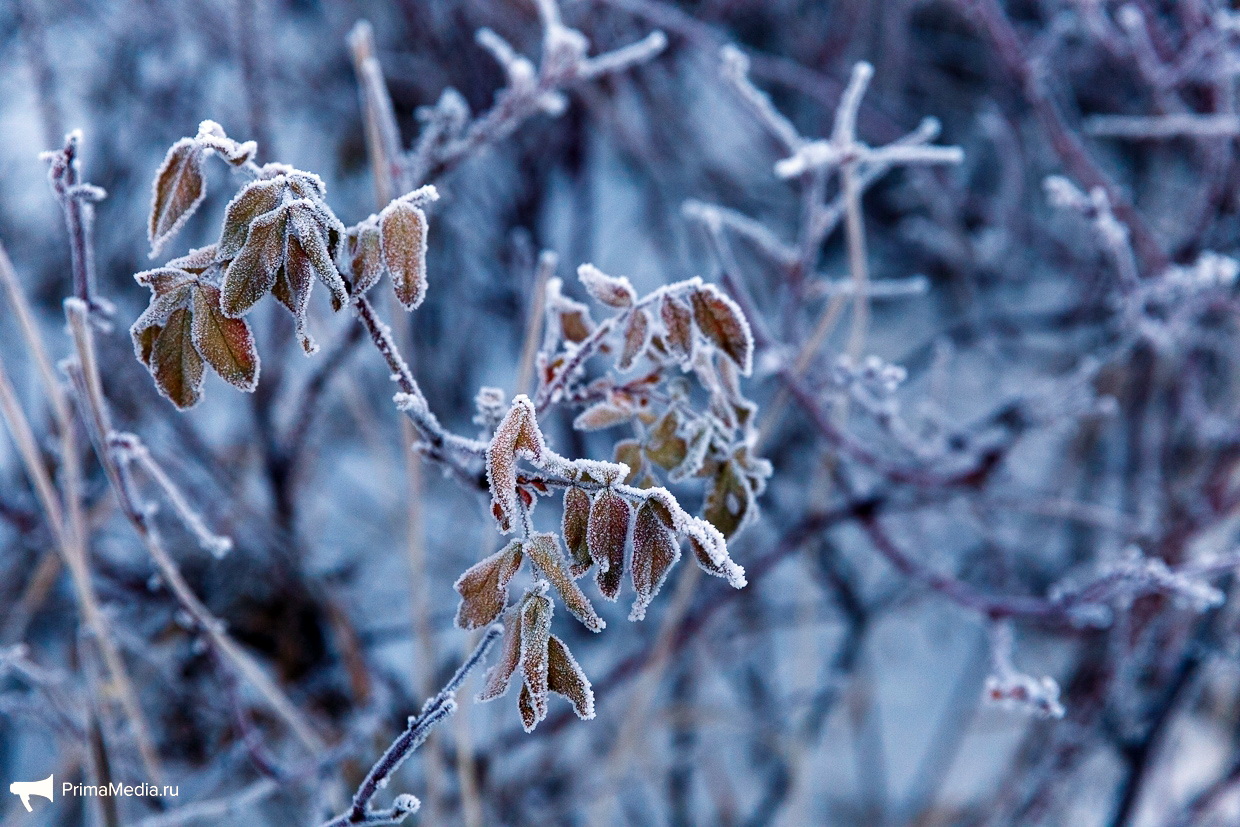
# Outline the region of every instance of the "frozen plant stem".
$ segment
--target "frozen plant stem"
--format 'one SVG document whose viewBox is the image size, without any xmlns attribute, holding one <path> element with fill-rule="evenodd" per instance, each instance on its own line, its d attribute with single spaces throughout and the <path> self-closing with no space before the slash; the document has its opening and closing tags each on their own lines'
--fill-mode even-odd
<svg viewBox="0 0 1240 827">
<path fill-rule="evenodd" d="M 398 824 L 419 808 L 419 802 L 412 795 L 399 795 L 391 808 L 379 811 L 371 809 L 370 804 L 377 793 L 386 786 L 391 776 L 410 755 L 420 747 L 436 724 L 453 714 L 456 709 L 455 694 L 471 671 L 483 661 L 491 647 L 503 633 L 503 625 L 495 624 L 488 629 L 470 655 L 440 692 L 426 702 L 418 715 L 409 718 L 407 727 L 393 742 L 370 770 L 355 794 L 349 811 L 323 825 L 323 827 L 343 827 L 360 824 L 369 825 Z"/>
<path fill-rule="evenodd" d="M 82 413 L 95 444 L 96 452 L 124 513 L 145 545 L 161 576 L 185 611 L 189 613 L 210 644 L 238 675 L 258 693 L 310 753 L 315 754 L 324 748 L 323 742 L 303 715 L 251 658 L 228 636 L 221 621 L 214 617 L 194 593 L 167 552 L 149 516 L 149 508 L 139 501 L 127 464 L 121 457 L 134 458 L 146 450 L 142 445 L 136 454 L 133 445 L 134 437 L 119 438 L 112 429 L 102 389 L 87 310 L 83 302 L 70 298 L 65 304 L 66 316 L 75 347 L 75 358 L 68 361 L 66 367 L 73 381 Z"/>
<path fill-rule="evenodd" d="M 34 324 L 30 309 L 5 250 L 0 245 L 0 278 L 29 350 L 35 362 L 54 415 L 60 443 L 63 491 L 58 493 L 40 453 L 37 441 L 4 368 L 0 364 L 0 411 L 5 419 L 44 512 L 55 543 L 70 574 L 76 601 L 84 623 L 99 648 L 104 667 L 130 725 L 142 762 L 152 781 L 162 777 L 158 756 L 134 688 L 107 620 L 101 609 L 91 579 L 87 549 L 87 530 L 81 502 L 81 467 L 76 424 L 62 386 L 53 373 L 49 357 Z"/>
</svg>

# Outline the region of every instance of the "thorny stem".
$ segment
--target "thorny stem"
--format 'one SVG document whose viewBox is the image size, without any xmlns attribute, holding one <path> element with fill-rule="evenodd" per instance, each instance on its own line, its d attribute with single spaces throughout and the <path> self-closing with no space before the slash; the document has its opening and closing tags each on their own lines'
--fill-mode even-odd
<svg viewBox="0 0 1240 827">
<path fill-rule="evenodd" d="M 353 824 L 366 824 L 370 825 L 399 823 L 418 808 L 418 801 L 410 796 L 399 797 L 396 804 L 387 811 L 370 810 L 370 803 L 378 792 L 386 786 L 390 777 L 401 765 L 426 739 L 435 725 L 452 714 L 456 708 L 455 694 L 471 671 L 484 660 L 490 648 L 503 633 L 503 625 L 495 624 L 488 629 L 471 654 L 437 695 L 427 700 L 419 714 L 409 718 L 407 727 L 393 742 L 372 767 L 354 795 L 349 811 L 323 825 L 323 827 L 342 827 Z"/>
<path fill-rule="evenodd" d="M 228 636 L 222 624 L 197 597 L 166 550 L 148 514 L 149 509 L 140 502 L 123 455 L 131 449 L 118 447 L 103 393 L 87 312 L 84 303 L 71 299 L 65 302 L 66 315 L 75 347 L 76 358 L 67 364 L 97 454 L 125 515 L 141 538 L 161 575 L 184 610 L 189 613 L 215 650 L 253 687 L 311 753 L 318 753 L 324 746 L 322 740 L 296 707 L 249 656 Z"/>
</svg>

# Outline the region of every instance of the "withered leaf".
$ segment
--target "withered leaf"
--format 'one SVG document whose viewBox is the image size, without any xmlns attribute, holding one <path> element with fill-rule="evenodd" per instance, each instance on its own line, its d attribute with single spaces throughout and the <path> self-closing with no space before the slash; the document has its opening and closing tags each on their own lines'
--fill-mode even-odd
<svg viewBox="0 0 1240 827">
<path fill-rule="evenodd" d="M 148 235 L 151 246 L 151 257 L 156 256 L 166 243 L 183 225 L 203 201 L 206 191 L 203 170 L 204 151 L 198 142 L 190 138 L 183 138 L 171 146 L 154 179 L 152 205 L 148 228 Z"/>
<path fill-rule="evenodd" d="M 251 223 L 244 245 L 238 254 L 229 264 L 223 281 L 221 308 L 226 316 L 236 318 L 245 314 L 275 286 L 278 272 L 284 261 L 286 248 L 287 207 L 280 207 L 258 217 Z"/>
<path fill-rule="evenodd" d="M 617 361 L 617 368 L 621 371 L 631 370 L 636 359 L 645 349 L 649 340 L 651 327 L 649 314 L 643 309 L 636 309 L 631 314 L 625 327 L 623 346 L 620 356 Z"/>
<path fill-rule="evenodd" d="M 568 610 L 591 631 L 598 632 L 605 628 L 605 623 L 597 614 L 587 597 L 578 586 L 569 572 L 566 562 L 559 549 L 556 536 L 552 534 L 540 533 L 532 536 L 526 550 L 535 566 L 547 577 L 552 587 L 556 589 Z"/>
<path fill-rule="evenodd" d="M 497 428 L 487 449 L 487 476 L 492 499 L 492 510 L 503 532 L 510 531 L 518 508 L 516 487 L 517 469 L 516 459 L 519 454 L 535 460 L 541 459 L 545 444 L 537 423 L 533 405 L 525 395 L 520 395 L 513 399 L 512 407 Z"/>
<path fill-rule="evenodd" d="M 348 246 L 351 282 L 350 288 L 353 295 L 363 295 L 376 284 L 383 272 L 383 264 L 379 227 L 367 224 L 356 228 L 350 236 Z"/>
<path fill-rule="evenodd" d="M 641 444 L 637 440 L 629 439 L 618 442 L 614 449 L 614 461 L 628 465 L 630 472 L 624 480 L 625 484 L 633 484 L 641 473 L 645 465 Z"/>
<path fill-rule="evenodd" d="M 646 454 L 652 462 L 667 470 L 680 466 L 685 460 L 688 450 L 688 443 L 678 435 L 679 419 L 674 410 L 669 409 L 651 430 L 645 448 Z"/>
<path fill-rule="evenodd" d="M 211 268 L 216 261 L 217 245 L 213 244 L 201 248 L 193 249 L 184 256 L 171 260 L 166 264 L 164 268 L 173 268 L 195 274 L 200 274 Z M 136 279 L 143 274 L 137 274 Z M 144 283 L 139 279 L 139 283 Z"/>
<path fill-rule="evenodd" d="M 310 269 L 317 278 L 332 294 L 333 308 L 338 311 L 348 302 L 348 292 L 334 262 L 329 243 L 329 232 L 336 229 L 334 218 L 309 199 L 302 199 L 289 204 L 290 251 L 296 241 Z"/>
<path fill-rule="evenodd" d="M 521 612 L 515 607 L 504 614 L 504 633 L 501 652 L 499 658 L 493 666 L 488 669 L 484 679 L 484 686 L 477 698 L 480 702 L 492 700 L 505 694 L 520 660 Z"/>
<path fill-rule="evenodd" d="M 587 291 L 596 301 L 614 308 L 623 308 L 632 306 L 636 299 L 636 293 L 628 279 L 624 277 L 615 277 L 605 274 L 592 264 L 583 264 L 578 269 L 578 278 Z"/>
<path fill-rule="evenodd" d="M 730 538 L 743 526 L 753 503 L 753 494 L 745 478 L 738 470 L 734 462 L 721 462 L 706 495 L 703 510 L 703 517 L 720 531 L 725 538 Z"/>
<path fill-rule="evenodd" d="M 193 312 L 191 332 L 194 347 L 221 378 L 243 391 L 253 391 L 258 383 L 259 361 L 253 336 L 246 320 L 225 317 L 220 308 L 220 290 L 212 284 L 199 282 L 193 292 Z"/>
<path fill-rule="evenodd" d="M 604 400 L 589 407 L 574 419 L 573 426 L 576 430 L 591 431 L 604 429 L 629 422 L 633 417 L 634 413 L 631 408 L 620 406 Z"/>
<path fill-rule="evenodd" d="M 640 620 L 644 618 L 646 609 L 658 593 L 671 568 L 680 557 L 679 544 L 669 527 L 671 520 L 670 515 L 660 513 L 661 508 L 666 513 L 665 507 L 653 500 L 648 500 L 638 508 L 633 531 L 633 550 L 631 564 L 633 585 L 637 596 L 631 611 L 630 620 Z"/>
<path fill-rule="evenodd" d="M 404 201 L 393 201 L 381 212 L 379 220 L 382 252 L 384 264 L 392 276 L 396 294 L 399 301 L 409 311 L 416 309 L 424 299 L 427 287 L 426 259 L 427 247 L 427 221 L 424 211 Z"/>
<path fill-rule="evenodd" d="M 594 698 L 590 682 L 564 643 L 556 635 L 551 635 L 548 642 L 548 684 L 550 690 L 567 698 L 571 703 L 576 714 L 583 720 L 594 719 Z"/>
<path fill-rule="evenodd" d="M 743 375 L 749 375 L 752 367 L 753 341 L 749 326 L 736 303 L 712 285 L 702 285 L 691 296 L 695 321 L 702 334 L 733 361 Z"/>
<path fill-rule="evenodd" d="M 465 630 L 481 628 L 488 625 L 501 615 L 507 601 L 507 586 L 518 570 L 523 558 L 522 542 L 514 540 L 502 549 L 471 567 L 459 577 L 454 586 L 462 598 L 457 614 L 456 625 Z"/>
<path fill-rule="evenodd" d="M 703 520 L 696 519 L 685 528 L 691 548 L 700 567 L 708 573 L 726 580 L 735 588 L 742 588 L 746 585 L 745 570 L 730 559 L 724 537 L 714 526 Z"/>
<path fill-rule="evenodd" d="M 609 488 L 601 490 L 595 497 L 590 510 L 587 531 L 588 545 L 591 557 L 598 566 L 597 581 L 600 591 L 606 599 L 613 601 L 617 598 L 623 574 L 625 550 L 629 531 L 629 524 L 632 509 L 629 502 Z"/>
<path fill-rule="evenodd" d="M 296 333 L 305 353 L 309 354 L 317 351 L 317 345 L 309 334 L 306 325 L 306 313 L 308 302 L 314 279 L 314 266 L 296 235 L 287 238 L 286 254 L 283 266 L 279 269 L 272 291 L 272 296 L 289 310 L 296 320 Z"/>
<path fill-rule="evenodd" d="M 580 309 L 571 307 L 560 312 L 559 317 L 562 335 L 565 340 L 574 343 L 579 343 L 585 340 L 593 332 L 594 324 L 582 305 Z"/>
<path fill-rule="evenodd" d="M 287 186 L 287 179 L 283 175 L 267 180 L 256 180 L 244 186 L 230 202 L 226 209 L 223 228 L 216 255 L 221 261 L 231 259 L 237 255 L 245 244 L 251 224 L 256 218 L 277 208 L 280 204 Z"/>
<path fill-rule="evenodd" d="M 149 367 L 159 391 L 179 408 L 184 409 L 191 407 L 199 401 L 204 374 L 202 359 L 193 345 L 192 336 L 191 311 L 183 306 L 172 311 L 151 344 L 149 354 Z"/>
<path fill-rule="evenodd" d="M 548 684 L 548 645 L 553 608 L 552 600 L 535 590 L 526 594 L 521 607 L 521 665 L 524 687 L 528 692 L 528 703 L 534 714 L 533 723 L 526 726 L 527 731 L 532 730 L 534 725 L 546 717 Z"/>
<path fill-rule="evenodd" d="M 518 701 L 518 706 L 524 730 L 528 733 L 533 732 L 541 718 L 527 684 L 522 683 Z"/>
<path fill-rule="evenodd" d="M 584 490 L 576 487 L 570 487 L 565 490 L 563 508 L 562 531 L 565 542 L 572 560 L 571 573 L 574 578 L 579 578 L 591 567 L 592 563 L 587 540 L 587 527 L 591 504 L 589 496 Z"/>
<path fill-rule="evenodd" d="M 668 295 L 663 298 L 660 308 L 660 315 L 666 332 L 665 343 L 672 355 L 682 362 L 688 361 L 692 355 L 693 343 L 692 311 L 688 305 L 673 296 Z"/>
</svg>

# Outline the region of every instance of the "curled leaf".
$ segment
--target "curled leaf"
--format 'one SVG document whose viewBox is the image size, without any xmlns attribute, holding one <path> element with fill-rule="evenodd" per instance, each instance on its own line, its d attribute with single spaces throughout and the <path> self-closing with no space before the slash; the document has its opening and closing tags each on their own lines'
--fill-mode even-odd
<svg viewBox="0 0 1240 827">
<path fill-rule="evenodd" d="M 691 548 L 700 567 L 709 574 L 725 579 L 735 588 L 743 588 L 746 584 L 744 569 L 739 566 L 730 559 L 724 537 L 712 524 L 700 519 L 694 519 L 685 526 L 685 532 L 688 536 Z"/>
<path fill-rule="evenodd" d="M 392 201 L 380 214 L 379 223 L 383 261 L 392 276 L 397 298 L 406 310 L 412 311 L 418 307 L 424 299 L 427 287 L 426 263 L 427 241 L 427 220 L 424 211 L 404 201 Z"/>
<path fill-rule="evenodd" d="M 660 590 L 671 568 L 680 557 L 679 545 L 671 529 L 673 521 L 665 506 L 653 498 L 645 502 L 638 508 L 633 531 L 633 550 L 631 564 L 631 577 L 637 597 L 630 612 L 630 620 L 640 620 L 644 618 L 646 609 Z"/>
<path fill-rule="evenodd" d="M 584 720 L 594 719 L 594 697 L 590 683 L 583 671 L 566 646 L 558 637 L 551 635 L 548 642 L 548 685 L 550 690 L 567 698 L 571 703 L 578 717 Z"/>
<path fill-rule="evenodd" d="M 183 138 L 171 146 L 154 179 L 152 205 L 148 226 L 148 235 L 151 246 L 151 257 L 156 257 L 168 240 L 177 232 L 200 205 L 205 197 L 206 188 L 203 167 L 204 152 L 202 147 L 195 139 Z"/>
<path fill-rule="evenodd" d="M 607 275 L 592 264 L 582 264 L 577 270 L 579 279 L 587 291 L 596 301 L 614 308 L 623 308 L 632 306 L 636 299 L 636 292 L 627 278 Z"/>
<path fill-rule="evenodd" d="M 507 532 L 511 530 L 518 506 L 516 486 L 517 470 L 516 460 L 519 455 L 536 460 L 541 458 L 545 449 L 543 437 L 537 423 L 533 405 L 525 395 L 519 395 L 513 401 L 512 407 L 496 429 L 486 453 L 488 482 L 492 498 L 492 510 L 502 531 Z"/>
<path fill-rule="evenodd" d="M 552 586 L 559 594 L 566 608 L 591 631 L 598 632 L 605 628 L 605 623 L 597 614 L 587 597 L 577 585 L 570 573 L 563 556 L 559 550 L 555 535 L 542 533 L 533 535 L 526 549 L 534 565 L 545 575 Z"/>
<path fill-rule="evenodd" d="M 753 339 L 748 323 L 735 302 L 712 285 L 707 284 L 692 293 L 691 298 L 695 322 L 702 334 L 735 363 L 742 375 L 749 375 L 752 369 Z"/>
<path fill-rule="evenodd" d="M 377 226 L 364 224 L 350 232 L 346 248 L 349 263 L 351 283 L 350 290 L 353 295 L 363 295 L 379 280 L 383 271 L 383 264 L 380 240 L 380 233 Z"/>
<path fill-rule="evenodd" d="M 533 722 L 528 719 L 524 704 L 522 711 L 527 731 L 531 731 L 537 723 L 546 717 L 549 682 L 548 644 L 553 607 L 551 599 L 536 591 L 527 593 L 521 605 L 521 665 L 524 688 L 528 697 L 527 705 L 533 714 Z"/>
<path fill-rule="evenodd" d="M 457 614 L 456 625 L 465 630 L 481 628 L 488 625 L 501 615 L 507 601 L 507 586 L 520 567 L 523 557 L 522 542 L 514 540 L 498 552 L 474 565 L 460 576 L 453 586 L 462 598 Z"/>
<path fill-rule="evenodd" d="M 515 606 L 504 615 L 504 635 L 499 660 L 486 672 L 483 688 L 476 699 L 481 702 L 492 700 L 506 694 L 511 678 L 520 662 L 521 614 Z"/>
<path fill-rule="evenodd" d="M 327 214 L 310 199 L 302 199 L 289 204 L 290 251 L 296 239 L 316 278 L 331 292 L 334 309 L 339 310 L 348 302 L 348 294 L 344 282 L 335 265 L 328 235 L 336 229 L 334 216 Z"/>
<path fill-rule="evenodd" d="M 608 487 L 597 494 L 591 506 L 587 528 L 588 546 L 591 557 L 598 566 L 597 581 L 600 591 L 606 599 L 613 600 L 617 598 L 623 574 L 625 550 L 627 542 L 632 509 L 628 501 Z"/>
</svg>

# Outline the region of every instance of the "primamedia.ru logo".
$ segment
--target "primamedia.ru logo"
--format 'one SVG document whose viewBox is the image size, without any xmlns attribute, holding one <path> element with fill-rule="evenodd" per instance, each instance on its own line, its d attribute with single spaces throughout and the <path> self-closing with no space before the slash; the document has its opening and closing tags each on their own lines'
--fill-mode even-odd
<svg viewBox="0 0 1240 827">
<path fill-rule="evenodd" d="M 179 785 L 157 785 L 146 782 L 131 784 L 112 782 L 106 785 L 80 784 L 66 781 L 59 785 L 59 796 L 64 797 L 145 797 L 174 798 L 179 796 Z M 50 774 L 47 778 L 37 781 L 11 783 L 9 787 L 10 793 L 19 797 L 27 812 L 33 812 L 31 797 L 43 798 L 52 803 L 57 792 L 54 777 Z"/>
</svg>

